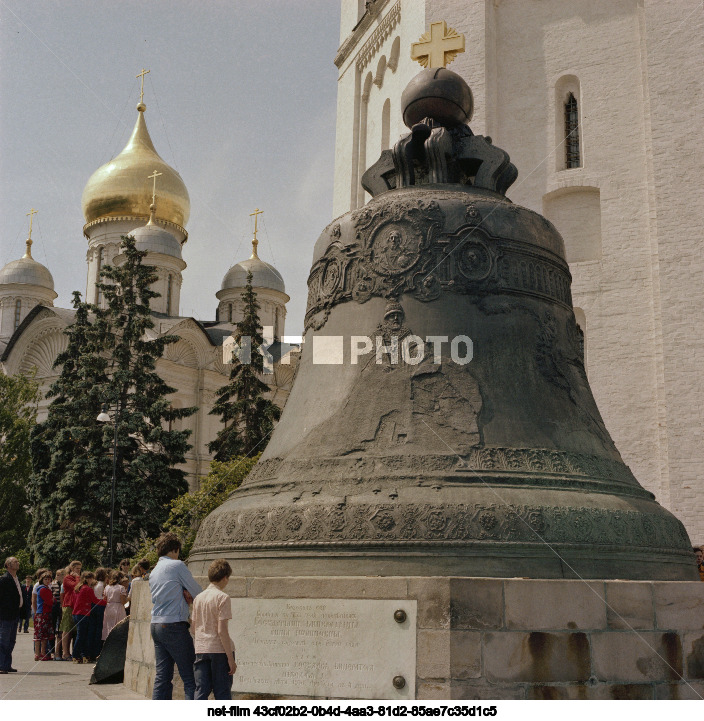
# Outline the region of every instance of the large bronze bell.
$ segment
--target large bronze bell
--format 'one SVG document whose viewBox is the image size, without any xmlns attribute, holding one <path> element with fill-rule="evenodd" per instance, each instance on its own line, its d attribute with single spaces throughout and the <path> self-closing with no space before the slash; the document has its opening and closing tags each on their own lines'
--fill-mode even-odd
<svg viewBox="0 0 704 721">
<path fill-rule="evenodd" d="M 620 457 L 595 404 L 584 369 L 581 333 L 572 310 L 569 271 L 560 234 L 543 216 L 511 203 L 503 194 L 518 175 L 507 154 L 469 129 L 471 92 L 460 76 L 443 69 L 422 71 L 403 93 L 404 118 L 412 130 L 364 174 L 363 185 L 373 197 L 366 205 L 331 222 L 317 241 L 310 278 L 305 340 L 298 375 L 280 421 L 263 456 L 241 487 L 203 522 L 190 558 L 197 568 L 215 557 L 227 557 L 240 575 L 440 575 L 551 578 L 563 577 L 692 580 L 697 576 L 684 526 L 643 489 Z"/>
</svg>

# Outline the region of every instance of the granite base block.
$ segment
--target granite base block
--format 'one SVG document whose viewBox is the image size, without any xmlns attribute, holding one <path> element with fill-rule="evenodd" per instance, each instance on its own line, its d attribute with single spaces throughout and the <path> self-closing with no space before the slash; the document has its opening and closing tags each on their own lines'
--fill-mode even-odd
<svg viewBox="0 0 704 721">
<path fill-rule="evenodd" d="M 226 589 L 232 597 L 256 599 L 295 599 L 296 604 L 317 599 L 380 599 L 417 602 L 415 658 L 415 698 L 455 700 L 526 699 L 688 699 L 704 697 L 704 583 L 684 582 L 544 580 L 448 577 L 327 577 L 283 578 L 233 577 Z M 145 696 L 151 696 L 154 674 L 154 653 L 149 630 L 151 600 L 146 583 L 134 588 L 124 684 Z M 297 698 L 272 687 L 269 693 L 239 693 L 238 698 Z M 284 647 L 273 641 L 272 654 L 279 660 L 286 654 Z M 174 697 L 182 696 L 182 687 L 176 675 Z M 360 659 L 360 663 L 374 663 L 374 659 Z M 333 649 L 329 661 L 336 661 Z"/>
</svg>

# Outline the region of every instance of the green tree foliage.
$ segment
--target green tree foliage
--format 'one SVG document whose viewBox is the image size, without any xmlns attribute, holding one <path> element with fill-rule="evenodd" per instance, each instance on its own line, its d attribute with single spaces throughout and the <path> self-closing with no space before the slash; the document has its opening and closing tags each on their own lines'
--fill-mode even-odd
<svg viewBox="0 0 704 721">
<path fill-rule="evenodd" d="M 79 294 L 75 294 L 76 321 L 67 331 L 70 340 L 67 350 L 57 358 L 56 365 L 62 368 L 60 377 L 50 390 L 53 400 L 47 421 L 36 428 L 32 449 L 34 459 L 32 544 L 37 563 L 57 566 L 76 556 L 89 565 L 106 560 L 113 461 L 112 451 L 116 422 L 117 432 L 114 537 L 118 556 L 130 556 L 146 537 L 156 536 L 167 516 L 170 500 L 188 489 L 184 471 L 174 466 L 184 462 L 190 431 L 168 430 L 172 422 L 196 412 L 195 408 L 173 409 L 167 396 L 175 391 L 156 373 L 156 364 L 167 345 L 178 340 L 173 334 L 149 339 L 146 334 L 154 327 L 148 302 L 159 295 L 148 287 L 157 279 L 152 266 L 142 264 L 146 253 L 136 249 L 133 237 L 123 237 L 121 266 L 104 265 L 98 286 L 104 299 L 104 308 L 82 303 Z M 96 419 L 103 402 L 108 404 L 113 423 L 101 425 Z"/>
<path fill-rule="evenodd" d="M 182 543 L 182 557 L 188 557 L 199 527 L 204 518 L 224 502 L 234 490 L 238 488 L 259 459 L 259 454 L 252 457 L 239 457 L 226 462 L 212 461 L 209 475 L 201 479 L 200 488 L 194 493 L 185 493 L 174 499 L 171 503 L 169 515 L 164 525 L 164 531 L 176 532 Z M 135 562 L 146 556 L 154 565 L 157 561 L 155 539 L 148 539 L 133 557 Z"/>
<path fill-rule="evenodd" d="M 281 411 L 277 405 L 263 396 L 269 388 L 261 379 L 264 369 L 264 358 L 258 348 L 264 343 L 263 331 L 258 314 L 259 306 L 252 285 L 252 273 L 248 272 L 245 289 L 241 296 L 244 304 L 244 312 L 242 320 L 236 324 L 235 343 L 240 352 L 233 352 L 232 364 L 229 383 L 217 390 L 218 397 L 210 413 L 221 417 L 224 427 L 208 446 L 216 461 L 226 461 L 237 456 L 251 457 L 263 451 Z"/>
<path fill-rule="evenodd" d="M 32 519 L 31 545 L 37 565 L 60 566 L 79 556 L 88 564 L 99 559 L 104 542 L 105 513 L 111 468 L 109 440 L 96 420 L 108 381 L 107 370 L 108 360 L 97 341 L 89 316 L 90 306 L 82 301 L 79 292 L 73 292 L 73 306 L 76 313 L 74 323 L 67 328 L 68 344 L 66 350 L 57 356 L 54 367 L 62 369 L 59 377 L 50 387 L 47 397 L 53 398 L 46 420 L 34 427 L 32 435 L 32 457 L 34 470 L 29 489 Z"/>
<path fill-rule="evenodd" d="M 38 386 L 33 376 L 18 375 L 8 376 L 0 373 L 0 557 L 4 558 L 27 546 L 27 539 L 30 523 L 27 507 L 26 487 L 31 473 L 30 434 L 35 422 L 40 394 Z"/>
<path fill-rule="evenodd" d="M 9 556 L 13 556 L 17 558 L 20 564 L 17 575 L 21 582 L 28 576 L 34 576 L 38 568 L 32 561 L 31 553 L 28 549 L 23 548 L 15 552 L 7 554 Z M 54 573 L 55 569 L 52 569 L 52 573 Z"/>
</svg>

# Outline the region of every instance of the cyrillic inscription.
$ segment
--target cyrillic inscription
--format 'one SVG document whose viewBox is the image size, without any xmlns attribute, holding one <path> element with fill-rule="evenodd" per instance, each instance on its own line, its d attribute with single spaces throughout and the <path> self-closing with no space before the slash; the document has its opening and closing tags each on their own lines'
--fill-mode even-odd
<svg viewBox="0 0 704 721">
<path fill-rule="evenodd" d="M 233 692 L 315 697 L 316 698 L 411 699 L 415 697 L 416 623 L 416 601 L 337 599 L 262 599 L 232 598 L 233 619 L 230 623 L 231 636 L 235 640 L 238 668 L 234 678 Z M 406 685 L 400 691 L 393 686 L 393 679 L 398 676 L 405 677 Z M 393 614 L 400 609 L 406 612 L 405 622 L 397 623 Z"/>
</svg>

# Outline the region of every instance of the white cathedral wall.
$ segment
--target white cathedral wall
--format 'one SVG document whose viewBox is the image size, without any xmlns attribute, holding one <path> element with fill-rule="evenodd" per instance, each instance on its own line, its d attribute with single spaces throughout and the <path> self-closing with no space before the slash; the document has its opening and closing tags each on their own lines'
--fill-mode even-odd
<svg viewBox="0 0 704 721">
<path fill-rule="evenodd" d="M 442 19 L 466 36 L 466 50 L 449 67 L 467 80 L 476 100 L 472 131 L 493 136 L 494 143 L 508 151 L 520 174 L 508 194 L 512 201 L 548 215 L 572 240 L 576 227 L 583 223 L 591 250 L 571 265 L 574 304 L 584 313 L 590 384 L 606 424 L 624 458 L 642 484 L 683 520 L 694 540 L 704 541 L 704 512 L 701 502 L 702 432 L 704 333 L 693 324 L 693 315 L 704 306 L 704 264 L 701 251 L 704 205 L 696 195 L 703 163 L 701 65 L 704 31 L 696 0 L 614 0 L 608 3 L 572 0 L 402 0 L 400 23 L 357 78 L 358 86 L 397 34 L 401 37 L 400 65 L 392 83 L 371 88 L 367 124 L 366 167 L 378 158 L 381 109 L 386 96 L 391 99 L 391 144 L 405 130 L 400 120 L 400 94 L 420 66 L 410 61 L 410 46 L 432 22 Z M 355 158 L 355 57 L 377 25 L 373 23 L 340 68 L 334 207 L 335 216 L 350 210 Z M 555 148 L 560 133 L 562 95 L 576 80 L 580 106 L 582 168 L 564 170 L 564 147 Z M 572 204 L 570 219 L 564 216 L 564 204 Z M 353 28 L 342 28 L 343 43 Z M 388 1 L 380 17 L 395 3 Z"/>
<path fill-rule="evenodd" d="M 145 225 L 145 220 L 132 218 L 115 218 L 101 221 L 84 229 L 89 242 L 86 258 L 88 266 L 85 300 L 91 303 L 98 303 L 97 285 L 100 269 L 107 264 L 114 264 L 120 253 L 122 237 Z M 180 308 L 180 293 L 182 282 L 181 272 L 185 267 L 185 263 L 180 259 L 160 254 L 151 254 L 144 262 L 156 266 L 158 278 L 150 288 L 161 295 L 152 301 L 151 308 L 156 312 L 178 315 Z M 172 278 L 171 297 L 170 307 L 167 308 L 169 274 Z M 178 239 L 182 240 L 183 236 L 172 226 L 171 230 Z"/>
<path fill-rule="evenodd" d="M 2 288 L 3 297 L 0 297 L 0 338 L 7 341 L 33 308 L 39 305 L 52 306 L 57 294 L 53 291 L 43 287 L 21 284 L 8 284 Z M 20 302 L 19 319 L 17 315 L 17 301 Z"/>
<path fill-rule="evenodd" d="M 704 55 L 704 14 L 697 0 L 645 0 L 640 22 L 645 44 L 644 62 L 646 141 L 650 182 L 649 208 L 650 240 L 647 250 L 651 255 L 658 296 L 655 309 L 658 394 L 661 399 L 660 441 L 664 451 L 661 461 L 663 472 L 670 485 L 670 504 L 698 543 L 704 542 L 704 515 L 702 471 L 704 467 L 704 333 L 700 319 L 704 301 L 704 204 L 702 200 L 701 179 L 704 166 L 704 95 L 702 91 L 701 66 Z"/>
<path fill-rule="evenodd" d="M 265 330 L 266 338 L 266 329 L 270 328 L 273 335 L 279 339 L 285 334 L 286 304 L 290 298 L 285 294 L 271 289 L 261 288 L 255 289 L 259 308 L 258 316 L 261 324 Z M 219 322 L 230 322 L 234 325 L 243 318 L 244 306 L 242 299 L 243 288 L 233 288 L 218 291 L 217 296 L 219 300 L 217 316 Z M 230 305 L 232 309 L 230 314 Z"/>
<path fill-rule="evenodd" d="M 495 8 L 497 86 L 495 90 L 497 112 L 495 126 L 489 130 L 497 144 L 507 150 L 520 171 L 518 179 L 507 195 L 515 202 L 546 214 L 567 237 L 568 244 L 574 241 L 574 229 L 580 225 L 587 227 L 582 247 L 600 235 L 601 251 L 591 254 L 592 260 L 571 263 L 574 304 L 583 309 L 588 327 L 588 375 L 598 406 L 621 454 L 640 482 L 668 506 L 669 502 L 659 467 L 657 407 L 653 345 L 653 292 L 647 238 L 647 180 L 644 147 L 642 84 L 639 70 L 641 47 L 636 0 L 619 0 L 605 5 L 579 0 L 567 3 L 560 0 L 505 0 Z M 554 89 L 567 74 L 578 78 L 581 102 L 580 142 L 583 167 L 563 170 L 564 146 L 554 147 L 562 98 Z M 572 204 L 573 217 L 550 213 L 560 192 L 588 196 L 590 201 Z M 598 191 L 599 213 L 592 204 Z"/>
<path fill-rule="evenodd" d="M 333 215 L 337 216 L 367 201 L 369 196 L 362 192 L 357 181 L 366 169 L 378 159 L 381 152 L 381 121 L 384 102 L 390 100 L 389 146 L 391 147 L 406 130 L 401 117 L 400 98 L 405 86 L 416 73 L 419 66 L 409 59 L 409 45 L 404 44 L 403 37 L 417 37 L 424 31 L 425 11 L 423 0 L 387 0 L 378 17 L 360 37 L 356 47 L 339 66 L 336 135 L 336 158 L 333 200 Z M 366 44 L 371 40 L 381 20 L 387 15 L 392 14 L 397 3 L 400 7 L 400 18 L 374 52 L 364 62 L 359 62 Z M 342 0 L 341 43 L 347 38 L 356 24 L 357 0 Z M 379 85 L 372 81 L 376 77 L 380 58 L 391 59 L 394 39 L 401 37 L 398 65 L 395 70 L 387 66 Z M 360 126 L 364 118 L 362 95 L 365 81 L 370 74 L 372 79 L 366 111 L 367 132 L 360 138 Z M 360 164 L 360 154 L 365 160 Z"/>
</svg>

